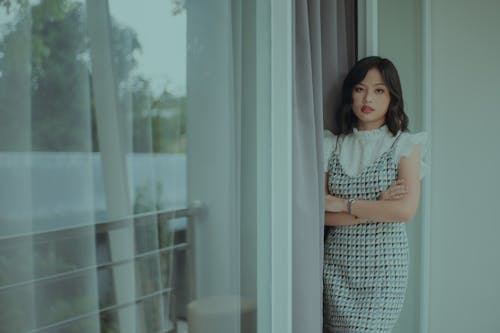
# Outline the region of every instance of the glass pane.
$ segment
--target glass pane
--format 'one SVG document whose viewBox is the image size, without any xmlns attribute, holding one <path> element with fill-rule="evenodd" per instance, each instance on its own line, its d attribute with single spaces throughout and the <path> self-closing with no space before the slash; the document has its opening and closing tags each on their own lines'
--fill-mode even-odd
<svg viewBox="0 0 500 333">
<path fill-rule="evenodd" d="M 114 73 L 117 81 L 119 108 L 127 114 L 129 132 L 126 145 L 129 153 L 127 161 L 130 172 L 130 188 L 132 192 L 134 212 L 141 213 L 164 209 L 186 207 L 186 166 L 185 162 L 186 140 L 185 110 L 186 90 L 186 14 L 183 3 L 179 1 L 151 0 L 147 5 L 131 0 L 109 0 L 109 6 L 113 40 L 118 46 L 112 50 L 115 61 Z"/>
<path fill-rule="evenodd" d="M 0 191 L 0 307 L 3 327 L 7 333 L 41 329 L 47 332 L 126 331 L 157 332 L 174 327 L 171 319 L 173 250 L 173 235 L 167 219 L 159 225 L 156 211 L 186 207 L 185 100 L 186 17 L 182 1 L 150 1 L 146 6 L 133 1 L 38 0 L 34 1 L 0 1 L 0 180 L 2 184 Z M 132 218 L 134 213 L 153 213 L 150 217 Z M 109 65 L 98 71 L 109 58 Z"/>
<path fill-rule="evenodd" d="M 255 332 L 256 266 L 255 188 L 256 178 L 253 149 L 256 139 L 255 123 L 242 121 L 254 118 L 254 112 L 242 117 L 242 111 L 255 112 L 254 101 L 242 107 L 242 95 L 249 102 L 256 96 L 242 91 L 255 91 L 257 85 L 254 76 L 247 80 L 241 72 L 254 69 L 255 49 L 242 36 L 256 28 L 255 8 L 240 1 L 128 0 L 0 0 L 0 185 L 0 317 L 3 332 L 188 332 L 197 333 L 197 325 L 215 325 L 214 316 L 225 313 L 219 332 Z M 205 309 L 215 310 L 215 315 L 203 316 Z M 243 22 L 250 24 L 243 33 Z"/>
<path fill-rule="evenodd" d="M 89 314 L 96 312 L 98 296 L 94 265 L 95 259 L 93 182 L 92 123 L 85 7 L 83 1 L 50 0 L 46 1 L 0 1 L 0 102 L 2 106 L 0 113 L 0 161 L 0 180 L 3 184 L 0 194 L 1 243 L 0 306 L 7 314 L 2 319 L 6 332 L 20 332 L 54 325 L 77 316 L 85 316 L 75 328 L 94 330 L 99 329 L 99 322 Z M 25 318 L 18 320 L 17 311 L 25 312 Z"/>
</svg>

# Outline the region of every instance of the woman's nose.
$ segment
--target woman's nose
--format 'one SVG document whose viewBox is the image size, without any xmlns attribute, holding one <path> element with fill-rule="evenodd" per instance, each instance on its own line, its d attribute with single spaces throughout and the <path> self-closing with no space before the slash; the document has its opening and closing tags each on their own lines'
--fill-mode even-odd
<svg viewBox="0 0 500 333">
<path fill-rule="evenodd" d="M 373 93 L 369 91 L 367 91 L 364 96 L 364 102 L 369 102 L 371 101 L 373 97 Z"/>
</svg>

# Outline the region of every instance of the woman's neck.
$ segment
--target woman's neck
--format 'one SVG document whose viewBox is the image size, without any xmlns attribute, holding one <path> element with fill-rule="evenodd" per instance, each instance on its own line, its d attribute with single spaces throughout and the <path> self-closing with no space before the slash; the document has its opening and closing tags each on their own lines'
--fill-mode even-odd
<svg viewBox="0 0 500 333">
<path fill-rule="evenodd" d="M 358 123 L 356 127 L 358 131 L 367 131 L 379 129 L 385 125 L 385 123 L 378 123 L 372 124 L 374 123 L 362 124 Z"/>
</svg>

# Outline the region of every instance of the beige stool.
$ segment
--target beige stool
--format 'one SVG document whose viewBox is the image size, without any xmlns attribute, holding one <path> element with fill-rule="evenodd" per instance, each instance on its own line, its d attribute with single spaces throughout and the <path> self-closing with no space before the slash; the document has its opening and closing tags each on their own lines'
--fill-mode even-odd
<svg viewBox="0 0 500 333">
<path fill-rule="evenodd" d="M 240 333 L 256 333 L 256 304 L 255 300 L 234 295 L 214 296 L 192 301 L 188 305 L 188 313 L 187 317 L 188 323 L 188 333 L 238 333 L 238 329 L 236 326 L 238 316 L 240 316 L 241 329 Z"/>
</svg>

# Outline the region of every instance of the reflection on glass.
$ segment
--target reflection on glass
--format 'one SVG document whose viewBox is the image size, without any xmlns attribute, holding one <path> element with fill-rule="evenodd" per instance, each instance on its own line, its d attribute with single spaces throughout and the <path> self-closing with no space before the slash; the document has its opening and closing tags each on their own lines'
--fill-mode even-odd
<svg viewBox="0 0 500 333">
<path fill-rule="evenodd" d="M 45 332 L 158 332 L 174 328 L 171 308 L 173 289 L 174 242 L 175 234 L 168 219 L 159 223 L 156 211 L 186 207 L 185 71 L 186 18 L 183 1 L 150 1 L 146 4 L 130 0 L 96 0 L 0 0 L 0 315 L 1 332 L 22 332 L 41 329 Z M 122 156 L 131 214 L 146 213 L 150 216 L 136 218 L 127 214 L 110 217 L 110 195 L 107 189 L 106 159 L 118 152 Z M 113 78 L 108 96 L 115 99 L 117 116 L 114 124 L 102 123 L 99 116 L 112 110 L 99 108 L 96 99 L 96 79 L 104 74 Z M 89 22 L 98 3 L 104 3 L 109 10 L 101 36 L 110 36 L 106 49 L 95 50 L 96 40 L 89 32 Z M 112 61 L 106 73 L 95 73 L 95 52 L 108 53 Z M 102 133 L 119 136 L 119 148 L 106 146 Z"/>
</svg>

